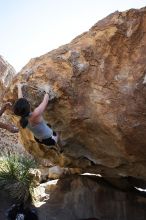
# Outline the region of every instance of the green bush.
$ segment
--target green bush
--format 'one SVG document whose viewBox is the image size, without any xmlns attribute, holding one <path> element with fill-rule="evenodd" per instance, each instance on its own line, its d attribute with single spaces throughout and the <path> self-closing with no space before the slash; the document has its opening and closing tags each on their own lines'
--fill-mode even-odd
<svg viewBox="0 0 146 220">
<path fill-rule="evenodd" d="M 28 157 L 29 156 L 13 155 L 6 155 L 2 157 L 0 161 L 0 189 L 6 190 L 8 192 L 12 199 L 13 199 L 18 202 L 25 202 L 31 199 L 34 185 L 33 176 L 29 174 L 30 167 L 31 168 L 35 168 L 36 166 L 35 160 Z"/>
</svg>

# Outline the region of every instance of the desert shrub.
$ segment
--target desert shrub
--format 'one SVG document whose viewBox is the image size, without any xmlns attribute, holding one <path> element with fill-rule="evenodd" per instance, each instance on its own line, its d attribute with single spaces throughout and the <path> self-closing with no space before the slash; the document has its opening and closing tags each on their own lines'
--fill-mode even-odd
<svg viewBox="0 0 146 220">
<path fill-rule="evenodd" d="M 35 168 L 36 166 L 36 162 L 31 158 L 26 156 L 18 155 L 13 155 L 9 154 L 11 155 L 6 155 L 0 158 L 0 189 L 6 190 L 9 194 L 12 199 L 18 202 L 25 202 L 31 199 L 34 185 L 33 177 L 29 172 L 30 168 Z"/>
</svg>

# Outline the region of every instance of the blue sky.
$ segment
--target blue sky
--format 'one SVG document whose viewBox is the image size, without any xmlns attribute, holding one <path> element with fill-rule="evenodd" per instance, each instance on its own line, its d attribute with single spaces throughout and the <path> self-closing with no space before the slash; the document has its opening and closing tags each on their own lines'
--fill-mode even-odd
<svg viewBox="0 0 146 220">
<path fill-rule="evenodd" d="M 99 20 L 111 13 L 117 10 L 121 11 L 126 10 L 132 8 L 140 8 L 146 6 L 146 0 L 85 0 L 0 0 L 0 53 L 18 72 L 31 58 L 39 56 L 43 54 L 64 44 L 68 43 L 74 38 L 83 32 L 88 30 L 92 26 Z"/>
</svg>

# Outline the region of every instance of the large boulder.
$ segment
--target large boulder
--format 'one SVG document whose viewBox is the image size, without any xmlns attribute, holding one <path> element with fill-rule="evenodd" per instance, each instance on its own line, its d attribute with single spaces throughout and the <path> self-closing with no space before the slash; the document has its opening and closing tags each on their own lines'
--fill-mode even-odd
<svg viewBox="0 0 146 220">
<path fill-rule="evenodd" d="M 42 202 L 38 210 L 39 219 L 42 220 L 46 219 L 53 220 L 83 220 L 87 219 L 108 220 L 144 220 L 146 219 L 146 209 L 145 211 L 146 198 L 139 196 L 134 192 L 126 192 L 115 189 L 107 184 L 102 178 L 82 176 L 71 176 L 67 178 L 57 181 L 56 188 L 53 183 L 51 188 L 48 183 L 49 190 L 49 194 L 47 199 L 43 205 Z M 43 185 L 41 190 L 41 196 L 43 194 L 46 196 L 43 190 Z"/>
<path fill-rule="evenodd" d="M 100 173 L 104 176 L 112 177 L 119 176 L 129 176 L 146 178 L 146 140 L 145 138 L 146 130 L 146 30 L 146 7 L 139 10 L 134 9 L 123 12 L 116 12 L 110 15 L 93 26 L 88 32 L 84 33 L 76 38 L 70 43 L 39 57 L 30 60 L 30 61 L 17 76 L 10 87 L 11 92 L 8 92 L 4 99 L 13 99 L 14 102 L 17 97 L 16 85 L 17 81 L 25 83 L 23 90 L 24 95 L 31 103 L 33 109 L 40 103 L 43 97 L 43 89 L 44 85 L 50 85 L 50 101 L 44 115 L 45 119 L 51 124 L 54 130 L 60 133 L 60 139 L 62 152 L 56 151 L 36 143 L 31 133 L 26 129 L 20 129 L 21 139 L 25 147 L 28 151 L 36 156 L 49 159 L 54 165 L 58 165 L 64 167 L 77 167 L 95 173 Z M 12 117 L 16 121 L 16 117 Z"/>
</svg>

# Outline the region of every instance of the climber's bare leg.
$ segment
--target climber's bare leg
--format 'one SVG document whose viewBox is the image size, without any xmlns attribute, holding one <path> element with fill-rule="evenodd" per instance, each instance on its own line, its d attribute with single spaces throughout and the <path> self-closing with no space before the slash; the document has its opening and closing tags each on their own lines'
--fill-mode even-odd
<svg viewBox="0 0 146 220">
<path fill-rule="evenodd" d="M 19 129 L 13 125 L 11 124 L 7 124 L 0 122 L 0 128 L 5 129 L 12 133 L 18 133 Z"/>
</svg>

